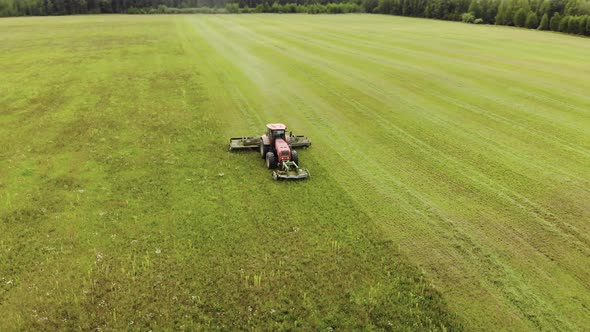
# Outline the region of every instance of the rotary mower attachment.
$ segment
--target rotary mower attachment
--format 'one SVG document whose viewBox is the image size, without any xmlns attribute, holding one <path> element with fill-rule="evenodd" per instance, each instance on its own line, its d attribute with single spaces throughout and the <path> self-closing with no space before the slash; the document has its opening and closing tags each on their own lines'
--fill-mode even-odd
<svg viewBox="0 0 590 332">
<path fill-rule="evenodd" d="M 262 137 L 246 136 L 236 137 L 230 138 L 229 151 L 252 150 L 259 149 L 262 141 Z M 293 148 L 303 147 L 306 148 L 311 146 L 311 142 L 306 136 L 302 135 L 290 135 L 289 138 L 289 145 Z"/>
<path fill-rule="evenodd" d="M 296 179 L 304 179 L 309 177 L 310 175 L 307 169 L 299 167 L 294 161 L 285 161 L 275 170 L 273 170 L 272 176 L 274 180 L 287 179 L 285 180 Z"/>
<path fill-rule="evenodd" d="M 238 137 L 230 138 L 230 142 L 229 149 L 231 151 L 244 150 L 255 149 L 259 149 L 259 148 L 261 142 L 261 138 L 259 137 L 245 136 L 243 137 Z"/>
</svg>

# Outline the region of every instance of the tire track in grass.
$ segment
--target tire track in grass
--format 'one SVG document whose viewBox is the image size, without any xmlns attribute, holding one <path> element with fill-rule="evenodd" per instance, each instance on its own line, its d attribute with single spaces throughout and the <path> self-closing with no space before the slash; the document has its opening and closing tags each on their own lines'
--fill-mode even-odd
<svg viewBox="0 0 590 332">
<path fill-rule="evenodd" d="M 236 107 L 242 115 L 242 119 L 237 122 L 246 121 L 249 131 L 253 133 L 259 132 L 264 124 L 264 122 L 258 112 L 256 112 L 257 105 L 251 103 L 250 99 L 247 98 L 235 79 L 236 73 L 230 73 L 226 68 L 217 65 L 208 57 L 205 62 L 215 75 L 215 78 L 220 82 L 227 91 L 227 95 L 231 98 L 231 103 L 225 107 L 231 108 Z M 184 47 L 190 52 L 189 40 L 186 34 L 186 22 L 177 21 L 177 30 L 184 40 Z M 220 103 L 227 103 L 221 98 L 217 101 Z M 237 127 L 244 127 L 240 125 Z"/>
<path fill-rule="evenodd" d="M 259 115 L 254 111 L 255 107 L 251 105 L 248 99 L 246 99 L 242 91 L 228 71 L 222 67 L 213 65 L 210 59 L 206 59 L 206 63 L 208 67 L 213 69 L 216 77 L 228 91 L 228 95 L 231 99 L 232 103 L 229 103 L 229 107 L 236 107 L 243 116 L 244 121 L 248 124 L 248 130 L 255 132 L 258 130 L 263 122 Z M 178 21 L 178 30 L 183 31 L 184 29 Z M 182 31 L 183 38 L 185 39 L 185 45 L 189 41 Z"/>
</svg>

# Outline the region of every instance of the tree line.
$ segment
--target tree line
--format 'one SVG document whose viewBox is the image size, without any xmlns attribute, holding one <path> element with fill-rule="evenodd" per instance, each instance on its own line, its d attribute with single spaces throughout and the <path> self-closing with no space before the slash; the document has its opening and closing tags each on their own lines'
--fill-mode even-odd
<svg viewBox="0 0 590 332">
<path fill-rule="evenodd" d="M 0 0 L 0 16 L 57 15 L 111 13 L 146 14 L 207 13 L 308 13 L 312 14 L 327 13 L 355 13 L 360 12 L 440 19 L 444 20 L 461 21 L 468 23 L 506 25 L 532 29 L 547 30 L 590 36 L 590 0 L 278 0 L 104 0 Z"/>
<path fill-rule="evenodd" d="M 130 8 L 156 8 L 160 5 L 175 8 L 225 7 L 227 0 L 0 0 L 0 16 L 31 16 L 54 15 L 96 14 L 105 13 L 127 13 Z"/>
</svg>

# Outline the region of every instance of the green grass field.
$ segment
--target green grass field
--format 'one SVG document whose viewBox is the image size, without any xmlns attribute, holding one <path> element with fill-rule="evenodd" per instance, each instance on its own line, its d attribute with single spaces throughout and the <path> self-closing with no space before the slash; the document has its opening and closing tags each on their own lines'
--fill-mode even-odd
<svg viewBox="0 0 590 332">
<path fill-rule="evenodd" d="M 362 329 L 421 330 L 585 330 L 590 321 L 590 40 L 546 32 L 375 15 L 106 16 L 0 19 L 0 330 L 196 330 Z M 300 153 L 301 162 L 313 175 L 307 182 L 274 182 L 256 153 L 227 153 L 228 137 L 259 134 L 267 122 L 282 122 L 313 140 L 313 147 Z"/>
</svg>

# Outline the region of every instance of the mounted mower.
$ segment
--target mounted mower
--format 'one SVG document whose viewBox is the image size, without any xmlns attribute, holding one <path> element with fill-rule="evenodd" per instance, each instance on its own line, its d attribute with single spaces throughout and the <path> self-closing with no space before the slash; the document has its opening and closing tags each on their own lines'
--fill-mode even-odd
<svg viewBox="0 0 590 332">
<path fill-rule="evenodd" d="M 307 137 L 300 135 L 295 136 L 290 133 L 286 136 L 286 126 L 283 124 L 267 124 L 265 133 L 259 137 L 249 136 L 230 138 L 229 151 L 251 150 L 258 149 L 262 159 L 265 159 L 267 168 L 273 170 L 272 176 L 274 180 L 285 179 L 304 179 L 310 176 L 309 172 L 306 169 L 299 166 L 298 153 L 292 148 L 299 147 L 306 148 L 311 146 L 311 142 Z"/>
</svg>

